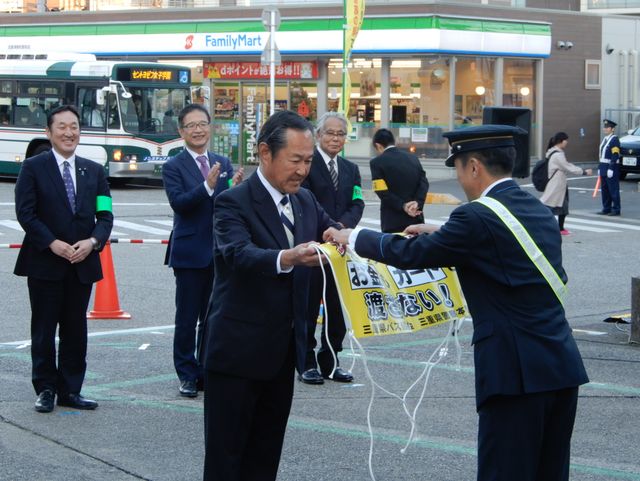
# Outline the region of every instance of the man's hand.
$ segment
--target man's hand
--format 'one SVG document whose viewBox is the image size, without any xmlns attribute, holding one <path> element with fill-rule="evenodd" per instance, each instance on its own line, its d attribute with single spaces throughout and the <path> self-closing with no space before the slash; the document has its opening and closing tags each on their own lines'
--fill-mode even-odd
<svg viewBox="0 0 640 481">
<path fill-rule="evenodd" d="M 333 227 L 330 227 L 324 232 L 322 237 L 325 242 L 331 242 L 335 244 L 344 245 L 348 244 L 349 239 L 352 229 L 343 229 L 339 230 Z"/>
<path fill-rule="evenodd" d="M 235 186 L 239 184 L 243 181 L 244 177 L 244 168 L 240 167 L 235 173 L 232 179 L 232 186 Z"/>
<path fill-rule="evenodd" d="M 413 236 L 425 233 L 430 234 L 435 232 L 439 230 L 440 226 L 432 224 L 425 223 L 423 224 L 416 224 L 408 226 L 402 233 Z"/>
<path fill-rule="evenodd" d="M 285 270 L 297 265 L 312 267 L 318 266 L 322 263 L 326 263 L 327 260 L 323 253 L 319 256 L 317 251 L 311 246 L 318 243 L 312 242 L 307 242 L 283 251 L 280 257 L 280 267 Z"/>
<path fill-rule="evenodd" d="M 70 261 L 72 257 L 75 253 L 75 248 L 69 244 L 63 241 L 56 239 L 49 246 L 49 247 L 53 253 Z M 90 245 L 92 243 L 89 241 Z"/>
<path fill-rule="evenodd" d="M 410 217 L 415 217 L 421 214 L 423 212 L 422 211 L 418 209 L 418 205 L 417 201 L 410 201 L 406 203 L 405 203 L 403 207 L 403 209 L 407 215 L 412 216 Z"/>
<path fill-rule="evenodd" d="M 216 162 L 210 169 L 206 179 L 207 185 L 208 185 L 210 189 L 215 189 L 215 188 L 218 178 L 220 171 L 220 163 Z"/>
<path fill-rule="evenodd" d="M 85 239 L 77 242 L 71 246 L 75 251 L 69 259 L 72 264 L 78 263 L 83 261 L 94 249 L 93 244 L 90 239 Z"/>
<path fill-rule="evenodd" d="M 612 169 L 608 169 L 607 172 L 607 178 L 612 178 L 613 176 L 614 171 Z"/>
</svg>

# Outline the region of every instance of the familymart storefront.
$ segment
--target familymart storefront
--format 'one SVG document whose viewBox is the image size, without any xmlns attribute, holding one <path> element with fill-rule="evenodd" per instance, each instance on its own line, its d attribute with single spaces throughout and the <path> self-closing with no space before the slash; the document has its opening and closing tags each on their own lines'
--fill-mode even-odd
<svg viewBox="0 0 640 481">
<path fill-rule="evenodd" d="M 541 155 L 534 150 L 541 142 L 539 107 L 542 103 L 542 60 L 550 55 L 551 31 L 549 23 L 434 16 L 367 17 L 355 42 L 349 67 L 352 84 L 350 118 L 354 129 L 345 151 L 348 157 L 370 157 L 371 138 L 377 127 L 386 126 L 393 128 L 400 145 L 428 158 L 445 157 L 448 145 L 441 135 L 446 130 L 481 123 L 483 106 L 526 107 L 532 109 L 531 155 Z M 269 40 L 260 20 L 250 21 L 193 22 L 113 25 L 104 24 L 7 27 L 0 29 L 0 50 L 69 51 L 93 53 L 104 58 L 150 57 L 166 61 L 194 60 L 202 72 L 202 85 L 194 90 L 193 100 L 208 104 L 214 120 L 213 149 L 240 162 L 254 162 L 255 135 L 268 112 L 270 92 L 267 68 L 260 65 L 259 56 Z M 342 18 L 283 19 L 275 39 L 283 61 L 276 73 L 275 106 L 295 110 L 313 121 L 326 110 L 337 110 L 341 93 Z"/>
</svg>

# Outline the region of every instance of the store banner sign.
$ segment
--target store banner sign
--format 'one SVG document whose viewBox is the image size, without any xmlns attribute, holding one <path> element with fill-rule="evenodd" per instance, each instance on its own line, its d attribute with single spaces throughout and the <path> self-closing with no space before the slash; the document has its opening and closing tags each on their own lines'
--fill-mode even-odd
<svg viewBox="0 0 640 481">
<path fill-rule="evenodd" d="M 235 80 L 243 79 L 260 80 L 269 80 L 269 66 L 262 65 L 258 62 L 204 62 L 203 67 L 203 72 L 204 78 L 212 79 Z M 289 80 L 313 80 L 318 78 L 318 69 L 317 62 L 300 62 L 284 61 L 279 65 L 275 66 L 275 73 L 276 79 Z"/>
</svg>

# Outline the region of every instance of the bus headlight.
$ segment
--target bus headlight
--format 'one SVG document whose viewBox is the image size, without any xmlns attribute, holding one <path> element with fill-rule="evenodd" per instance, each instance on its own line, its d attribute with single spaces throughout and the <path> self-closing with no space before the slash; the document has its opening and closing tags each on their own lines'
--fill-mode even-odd
<svg viewBox="0 0 640 481">
<path fill-rule="evenodd" d="M 116 161 L 121 161 L 122 159 L 122 151 L 119 149 L 115 149 L 113 152 L 113 160 Z"/>
</svg>

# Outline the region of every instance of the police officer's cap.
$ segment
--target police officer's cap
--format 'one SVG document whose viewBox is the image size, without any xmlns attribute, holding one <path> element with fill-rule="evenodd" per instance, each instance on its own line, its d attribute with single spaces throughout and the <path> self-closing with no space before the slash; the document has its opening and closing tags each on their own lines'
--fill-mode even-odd
<svg viewBox="0 0 640 481">
<path fill-rule="evenodd" d="M 615 128 L 617 125 L 618 124 L 608 119 L 604 119 L 603 122 L 603 127 L 608 128 Z"/>
<path fill-rule="evenodd" d="M 455 158 L 458 155 L 467 152 L 506 147 L 515 147 L 514 135 L 526 134 L 526 131 L 518 127 L 505 125 L 496 125 L 488 124 L 479 126 L 464 128 L 443 133 L 442 135 L 448 139 L 451 147 L 451 154 L 445 161 L 445 165 L 449 167 L 453 167 Z"/>
</svg>

